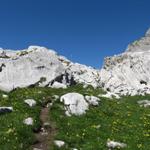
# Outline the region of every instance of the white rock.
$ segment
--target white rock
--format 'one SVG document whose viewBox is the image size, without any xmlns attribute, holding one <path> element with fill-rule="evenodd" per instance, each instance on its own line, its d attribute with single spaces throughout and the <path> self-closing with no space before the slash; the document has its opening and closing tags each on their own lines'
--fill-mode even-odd
<svg viewBox="0 0 150 150">
<path fill-rule="evenodd" d="M 56 80 L 53 85 L 50 87 L 55 88 L 61 88 L 66 89 L 67 87 L 65 84 L 57 82 Z"/>
<path fill-rule="evenodd" d="M 92 68 L 93 67 L 90 67 L 76 63 L 70 63 L 69 68 L 68 66 L 67 72 L 73 76 L 74 80 L 78 83 L 80 83 L 84 85 L 84 87 L 88 85 L 92 85 L 95 88 L 100 86 L 100 71 Z"/>
<path fill-rule="evenodd" d="M 33 99 L 25 99 L 27 100 L 23 101 L 31 107 L 34 107 L 36 105 L 36 101 Z"/>
<path fill-rule="evenodd" d="M 13 111 L 13 107 L 0 107 L 0 113 L 4 113 L 11 112 Z"/>
<path fill-rule="evenodd" d="M 53 95 L 54 99 L 56 99 L 56 100 L 60 98 L 58 95 Z"/>
<path fill-rule="evenodd" d="M 54 105 L 52 104 L 54 103 L 47 103 L 46 107 L 49 108 Z"/>
<path fill-rule="evenodd" d="M 8 98 L 8 95 L 4 94 L 1 96 L 4 98 Z"/>
<path fill-rule="evenodd" d="M 91 85 L 95 87 L 100 86 L 99 79 L 99 71 L 87 66 L 78 64 L 77 63 L 73 63 L 64 57 L 63 56 L 59 56 L 56 52 L 43 47 L 37 46 L 30 46 L 29 48 L 21 51 L 6 50 L 0 49 L 0 90 L 6 91 L 8 92 L 16 88 L 21 88 L 30 86 L 35 85 L 42 87 L 47 86 L 51 86 L 51 84 L 55 81 L 54 85 L 53 86 L 58 88 L 59 87 L 63 88 L 74 83 L 74 82 L 79 83 L 81 83 Z M 59 79 L 60 81 L 57 80 Z"/>
<path fill-rule="evenodd" d="M 107 143 L 107 147 L 110 148 L 115 148 L 119 147 L 120 148 L 124 148 L 128 146 L 124 143 L 117 142 L 113 141 L 108 141 Z"/>
<path fill-rule="evenodd" d="M 27 117 L 24 121 L 23 120 L 24 124 L 29 125 L 33 125 L 33 120 L 30 116 L 28 119 Z"/>
<path fill-rule="evenodd" d="M 103 97 L 107 98 L 112 99 L 113 97 L 117 99 L 120 99 L 120 96 L 117 94 L 109 92 L 105 93 L 107 94 L 99 94 L 99 97 Z"/>
<path fill-rule="evenodd" d="M 85 84 L 84 83 L 83 88 L 88 88 L 88 86 L 89 85 Z"/>
<path fill-rule="evenodd" d="M 138 101 L 138 104 L 142 107 L 150 107 L 150 100 L 140 100 L 142 101 Z"/>
<path fill-rule="evenodd" d="M 119 55 L 116 55 L 112 57 L 106 57 L 105 62 L 100 74 L 101 78 L 101 82 L 104 89 L 110 91 L 114 93 L 119 93 L 122 95 L 132 95 L 130 96 L 138 95 L 142 95 L 146 93 L 148 94 L 150 91 L 150 76 L 149 78 L 150 72 L 150 35 L 149 37 L 150 30 L 148 30 L 145 37 L 142 38 L 130 44 L 127 48 L 125 52 Z"/>
<path fill-rule="evenodd" d="M 65 144 L 65 142 L 60 140 L 56 140 L 55 139 L 54 144 L 60 148 L 64 146 Z"/>
<path fill-rule="evenodd" d="M 62 75 L 60 74 L 64 73 L 65 69 L 61 63 L 58 59 L 58 57 L 54 51 L 47 49 L 43 47 L 33 46 L 23 51 L 13 51 L 5 50 L 5 52 L 8 57 L 9 58 L 1 58 L 0 61 L 0 65 L 2 70 L 0 74 L 0 89 L 8 92 L 18 87 L 23 88 L 21 87 L 25 87 L 38 83 L 40 87 L 41 86 L 45 86 L 55 79 L 56 77 Z"/>
<path fill-rule="evenodd" d="M 99 105 L 100 99 L 98 97 L 92 96 L 85 96 L 85 98 L 89 104 L 95 106 Z"/>
<path fill-rule="evenodd" d="M 84 98 L 84 96 L 78 93 L 69 93 L 67 94 L 66 94 L 62 96 L 61 95 L 60 101 L 64 103 L 65 108 L 66 112 L 66 116 L 67 115 L 69 116 L 73 114 L 76 115 L 81 115 L 85 113 L 89 106 L 88 105 L 88 104 Z"/>
</svg>

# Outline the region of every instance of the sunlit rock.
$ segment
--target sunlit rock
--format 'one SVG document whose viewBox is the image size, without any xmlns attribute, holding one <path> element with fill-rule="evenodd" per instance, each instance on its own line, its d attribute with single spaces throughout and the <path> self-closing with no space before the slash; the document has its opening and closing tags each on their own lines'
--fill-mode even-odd
<svg viewBox="0 0 150 150">
<path fill-rule="evenodd" d="M 3 114 L 8 113 L 13 111 L 13 107 L 0 107 L 0 114 Z"/>
<path fill-rule="evenodd" d="M 85 96 L 86 101 L 91 105 L 96 106 L 100 105 L 99 104 L 100 100 L 98 97 L 92 96 Z"/>
<path fill-rule="evenodd" d="M 33 125 L 33 119 L 30 117 L 26 118 L 23 122 L 24 124 L 29 125 Z"/>
<path fill-rule="evenodd" d="M 36 101 L 33 99 L 28 99 L 24 100 L 25 103 L 31 107 L 34 107 L 36 105 Z"/>
<path fill-rule="evenodd" d="M 122 143 L 114 141 L 108 141 L 107 143 L 107 147 L 110 148 L 114 148 L 112 149 L 117 148 L 124 148 L 128 146 L 124 143 Z"/>
<path fill-rule="evenodd" d="M 60 101 L 64 103 L 64 106 L 66 111 L 66 115 L 70 116 L 70 115 L 74 114 L 75 115 L 81 115 L 86 113 L 86 109 L 87 111 L 89 106 L 88 104 L 84 98 L 84 96 L 78 93 L 70 93 L 66 94 L 62 96 L 61 95 Z"/>
<path fill-rule="evenodd" d="M 60 140 L 55 140 L 54 143 L 56 146 L 60 148 L 64 146 L 65 144 L 65 142 Z"/>
</svg>

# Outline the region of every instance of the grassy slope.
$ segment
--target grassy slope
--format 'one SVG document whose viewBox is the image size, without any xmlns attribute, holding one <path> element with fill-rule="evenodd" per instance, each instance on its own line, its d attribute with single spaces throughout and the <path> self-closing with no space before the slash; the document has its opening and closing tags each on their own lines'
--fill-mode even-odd
<svg viewBox="0 0 150 150">
<path fill-rule="evenodd" d="M 142 96 L 136 96 L 134 97 L 125 97 L 118 101 L 116 100 L 108 100 L 103 98 L 101 102 L 99 107 L 91 107 L 89 111 L 85 115 L 78 117 L 74 116 L 70 117 L 66 117 L 61 103 L 58 101 L 54 104 L 50 111 L 51 120 L 56 123 L 58 130 L 57 134 L 55 138 L 56 139 L 64 140 L 67 144 L 61 149 L 68 150 L 72 148 L 77 148 L 80 150 L 106 150 L 106 143 L 108 139 L 122 142 L 127 143 L 128 147 L 126 149 L 130 150 L 134 150 L 138 149 L 142 150 L 149 150 L 150 144 L 150 109 L 146 108 L 142 108 L 138 106 L 137 101 L 143 99 L 150 99 L 150 96 L 140 97 Z M 40 111 L 42 104 L 49 96 L 55 95 L 60 95 L 64 94 L 68 92 L 78 92 L 84 94 L 93 95 L 97 95 L 103 91 L 96 89 L 90 88 L 84 89 L 80 86 L 76 86 L 65 90 L 59 89 L 59 90 L 47 88 L 41 88 L 19 89 L 15 91 L 8 94 L 10 98 L 2 98 L 2 91 L 0 94 L 0 106 L 13 106 L 14 110 L 12 113 L 0 115 L 0 150 L 28 150 L 30 146 L 34 141 L 34 135 L 32 130 L 40 125 L 39 116 Z M 39 103 L 35 108 L 30 108 L 22 102 L 27 98 L 31 98 L 35 99 Z M 24 125 L 23 120 L 27 117 L 34 117 L 34 126 L 32 127 Z M 54 145 L 51 149 L 58 150 Z"/>
</svg>

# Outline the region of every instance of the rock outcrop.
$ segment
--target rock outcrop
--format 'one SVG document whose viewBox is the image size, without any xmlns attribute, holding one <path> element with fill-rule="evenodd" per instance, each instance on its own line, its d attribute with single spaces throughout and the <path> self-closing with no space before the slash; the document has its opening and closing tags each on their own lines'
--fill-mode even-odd
<svg viewBox="0 0 150 150">
<path fill-rule="evenodd" d="M 112 57 L 107 57 L 104 64 L 102 69 L 101 70 L 101 82 L 102 86 L 105 90 L 110 91 L 114 93 L 118 93 L 122 95 L 129 95 L 146 94 L 144 93 L 150 94 L 150 28 L 146 33 L 144 37 L 139 40 L 136 41 L 129 45 L 124 53 L 119 55 L 116 55 Z"/>
<path fill-rule="evenodd" d="M 78 93 L 74 93 L 76 92 L 72 93 L 68 93 L 60 97 L 60 103 L 61 101 L 64 105 L 65 112 L 67 116 L 75 115 L 78 116 L 85 114 L 87 110 L 88 110 L 90 106 L 98 106 L 101 101 L 100 98 L 99 98 L 95 96 L 91 96 L 93 95 L 87 96 L 89 95 L 83 96 L 82 94 Z"/>
<path fill-rule="evenodd" d="M 150 94 L 150 28 L 146 33 L 144 37 L 128 45 L 128 46 L 124 53 L 110 57 L 105 58 L 104 64 L 101 70 L 96 70 L 91 67 L 72 62 L 66 58 L 57 54 L 56 52 L 43 47 L 35 46 L 31 46 L 27 49 L 21 51 L 17 51 L 7 50 L 0 49 L 0 90 L 6 91 L 10 91 L 17 88 L 37 86 L 45 87 L 62 88 L 67 88 L 68 86 L 80 83 L 87 87 L 87 85 L 91 85 L 96 88 L 97 87 L 101 87 L 107 91 L 110 91 L 108 96 L 117 94 L 124 95 Z"/>
<path fill-rule="evenodd" d="M 21 51 L 17 51 L 7 50 L 0 49 L 0 90 L 6 91 L 10 91 L 14 89 L 19 88 L 33 86 L 38 86 L 45 87 L 43 86 L 56 87 L 62 87 L 62 86 L 59 85 L 63 85 L 63 87 L 68 86 L 74 84 L 79 83 L 91 85 L 95 87 L 97 87 L 100 85 L 98 81 L 99 79 L 99 71 L 93 69 L 93 68 L 78 64 L 70 61 L 64 57 L 59 55 L 54 51 L 48 49 L 44 47 L 34 46 L 30 46 L 29 48 Z M 57 86 L 56 85 L 57 82 Z"/>
<path fill-rule="evenodd" d="M 76 115 L 78 116 L 86 113 L 86 110 L 88 110 L 89 106 L 84 97 L 84 96 L 78 93 L 68 93 L 66 94 L 62 96 L 61 95 L 60 101 L 64 103 L 65 112 L 67 116 Z"/>
</svg>

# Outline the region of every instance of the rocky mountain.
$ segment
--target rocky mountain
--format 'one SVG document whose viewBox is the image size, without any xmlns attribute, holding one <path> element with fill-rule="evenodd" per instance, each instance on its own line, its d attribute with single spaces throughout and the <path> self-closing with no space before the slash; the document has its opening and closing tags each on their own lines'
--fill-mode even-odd
<svg viewBox="0 0 150 150">
<path fill-rule="evenodd" d="M 4 91 L 10 91 L 14 89 L 19 88 L 33 86 L 38 86 L 45 87 L 43 86 L 59 88 L 60 87 L 65 88 L 70 85 L 76 84 L 77 83 L 81 83 L 85 85 L 91 85 L 95 87 L 101 86 L 100 85 L 99 78 L 99 71 L 87 66 L 78 64 L 79 63 L 74 63 L 70 61 L 64 57 L 59 55 L 54 51 L 48 49 L 44 47 L 34 46 L 30 46 L 28 49 L 15 51 L 11 50 L 6 50 L 0 49 L 0 89 Z"/>
<path fill-rule="evenodd" d="M 145 36 L 138 40 L 137 40 L 130 44 L 128 46 L 124 53 L 110 57 L 106 57 L 103 66 L 101 70 L 96 70 L 91 67 L 72 62 L 63 56 L 58 55 L 55 51 L 48 49 L 44 47 L 34 46 L 30 46 L 28 49 L 15 51 L 11 50 L 6 50 L 0 49 L 0 89 L 4 91 L 10 91 L 17 88 L 27 87 L 34 86 L 61 88 L 65 88 L 68 86 L 80 83 L 84 85 L 91 85 L 96 88 L 97 87 L 101 87 L 107 91 L 118 94 L 123 95 L 132 95 L 150 93 L 150 29 L 146 32 Z"/>
<path fill-rule="evenodd" d="M 105 58 L 105 61 L 102 69 L 101 70 L 101 81 L 103 88 L 107 90 L 112 92 L 117 93 L 124 95 L 129 95 L 144 94 L 146 93 L 150 94 L 150 29 L 146 32 L 145 36 L 138 40 L 137 40 L 130 44 L 128 46 L 124 53 L 110 57 Z"/>
</svg>

